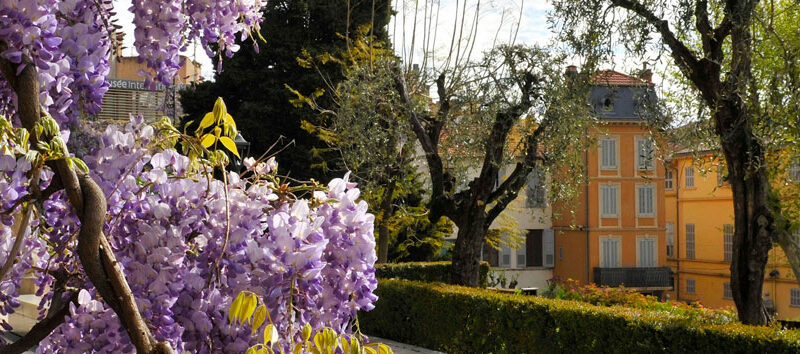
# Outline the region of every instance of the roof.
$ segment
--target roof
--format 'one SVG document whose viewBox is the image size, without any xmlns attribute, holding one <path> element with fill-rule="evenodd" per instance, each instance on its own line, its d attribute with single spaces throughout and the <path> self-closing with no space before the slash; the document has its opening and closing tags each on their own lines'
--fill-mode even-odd
<svg viewBox="0 0 800 354">
<path fill-rule="evenodd" d="M 593 80 L 595 84 L 605 85 L 626 86 L 654 86 L 654 84 L 648 80 L 628 75 L 612 70 L 601 70 Z"/>
</svg>

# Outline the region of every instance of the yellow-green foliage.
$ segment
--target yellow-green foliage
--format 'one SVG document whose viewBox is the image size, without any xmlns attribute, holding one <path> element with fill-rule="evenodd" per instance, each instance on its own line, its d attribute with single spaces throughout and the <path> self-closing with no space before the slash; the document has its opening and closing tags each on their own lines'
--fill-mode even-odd
<svg viewBox="0 0 800 354">
<path fill-rule="evenodd" d="M 438 282 L 452 284 L 452 266 L 450 261 L 443 261 L 441 262 L 415 262 L 393 263 L 376 264 L 376 277 L 389 279 L 394 278 L 427 282 Z M 486 287 L 488 282 L 489 263 L 485 262 L 481 262 L 480 269 L 480 281 L 481 287 Z"/>
<path fill-rule="evenodd" d="M 268 310 L 264 304 L 259 305 L 260 299 L 255 293 L 248 291 L 242 291 L 233 301 L 228 311 L 228 318 L 230 323 L 236 325 L 243 325 L 247 322 L 251 327 L 251 334 L 256 334 L 267 319 L 268 323 L 263 329 L 263 340 L 248 349 L 246 354 L 268 354 L 285 353 L 281 344 L 281 339 L 276 327 L 272 320 Z M 359 334 L 347 335 L 339 335 L 333 329 L 328 327 L 322 328 L 315 332 L 308 322 L 301 328 L 302 342 L 298 343 L 291 342 L 288 353 L 297 354 L 301 353 L 324 354 L 332 354 L 338 352 L 346 354 L 393 354 L 392 349 L 383 343 L 373 343 L 362 345 Z"/>
<path fill-rule="evenodd" d="M 381 279 L 376 294 L 380 297 L 374 310 L 360 314 L 362 331 L 378 336 L 452 353 L 647 353 L 671 352 L 712 353 L 796 353 L 800 351 L 800 332 L 766 327 L 757 327 L 738 324 L 700 324 L 691 322 L 684 316 L 663 311 L 638 309 L 618 306 L 597 306 L 586 303 L 498 293 L 487 290 L 433 283 Z"/>
</svg>

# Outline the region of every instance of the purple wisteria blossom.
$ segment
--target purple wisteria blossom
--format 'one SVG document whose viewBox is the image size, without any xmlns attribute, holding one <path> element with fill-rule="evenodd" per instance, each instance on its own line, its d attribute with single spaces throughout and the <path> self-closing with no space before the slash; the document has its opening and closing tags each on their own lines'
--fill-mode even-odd
<svg viewBox="0 0 800 354">
<path fill-rule="evenodd" d="M 374 216 L 368 213 L 366 202 L 358 200 L 360 191 L 346 177 L 331 181 L 326 191 L 315 191 L 310 200 L 279 198 L 267 177 L 277 168 L 273 160 L 260 163 L 248 161 L 250 174 L 258 177 L 245 180 L 233 172 L 228 175 L 227 199 L 225 182 L 208 178 L 187 157 L 171 149 L 157 150 L 154 129 L 137 117 L 124 127 L 109 126 L 102 135 L 99 148 L 83 159 L 105 193 L 109 204 L 105 231 L 128 281 L 139 308 L 157 340 L 165 340 L 179 352 L 201 353 L 224 352 L 243 352 L 259 339 L 249 329 L 227 323 L 227 309 L 241 290 L 253 291 L 263 298 L 285 345 L 299 338 L 298 332 L 306 322 L 316 330 L 327 326 L 346 333 L 357 311 L 372 309 L 377 283 L 374 272 L 375 246 L 373 231 Z M 72 281 L 72 286 L 82 288 L 77 305 L 72 305 L 68 319 L 38 347 L 38 352 L 133 352 L 134 348 L 113 311 L 99 302 L 91 285 L 82 275 Z M 43 228 L 34 228 L 26 252 L 39 254 L 37 268 L 63 266 L 71 273 L 82 273 L 74 255 L 75 235 L 79 223 L 62 192 L 45 201 L 40 222 Z M 0 190 L 3 196 L 25 195 L 27 183 L 24 172 L 31 167 L 24 160 L 10 155 L 0 155 Z M 8 313 L 18 306 L 18 282 L 8 281 L 0 284 L 4 288 L 0 309 Z M 8 221 L 4 219 L 0 238 L 0 261 L 4 257 L 10 237 Z M 26 255 L 25 261 L 15 266 L 11 279 L 18 279 L 32 267 L 32 257 Z M 51 275 L 35 271 L 40 286 L 54 284 Z M 14 201 L 3 199 L 3 206 Z M 44 294 L 47 301 L 53 294 Z"/>
</svg>

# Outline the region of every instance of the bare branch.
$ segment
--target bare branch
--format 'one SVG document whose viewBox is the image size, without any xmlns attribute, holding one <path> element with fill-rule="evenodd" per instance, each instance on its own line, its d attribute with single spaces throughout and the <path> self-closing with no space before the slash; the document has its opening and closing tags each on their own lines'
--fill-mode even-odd
<svg viewBox="0 0 800 354">
<path fill-rule="evenodd" d="M 2 348 L 4 353 L 11 354 L 19 354 L 23 353 L 35 345 L 39 343 L 50 334 L 54 330 L 65 321 L 65 317 L 69 314 L 69 303 L 77 301 L 77 293 L 74 293 L 69 300 L 65 302 L 56 310 L 50 312 L 48 317 L 34 325 L 28 333 L 18 340 Z"/>
</svg>

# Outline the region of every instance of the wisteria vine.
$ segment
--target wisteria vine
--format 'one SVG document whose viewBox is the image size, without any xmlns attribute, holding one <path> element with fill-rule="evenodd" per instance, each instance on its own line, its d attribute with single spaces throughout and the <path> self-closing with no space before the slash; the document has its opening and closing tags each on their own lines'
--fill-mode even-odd
<svg viewBox="0 0 800 354">
<path fill-rule="evenodd" d="M 153 126 L 144 124 L 139 116 L 123 128 L 109 126 L 102 135 L 99 148 L 84 158 L 95 180 L 102 188 L 109 204 L 105 229 L 140 309 L 158 341 L 166 341 L 177 351 L 197 353 L 243 352 L 256 341 L 249 330 L 228 324 L 226 312 L 236 294 L 246 289 L 263 297 L 284 344 L 300 338 L 298 331 L 307 322 L 316 330 L 328 325 L 343 333 L 349 330 L 357 310 L 371 310 L 377 283 L 374 273 L 375 251 L 373 219 L 364 201 L 358 201 L 359 191 L 347 178 L 332 180 L 325 189 L 310 191 L 308 199 L 297 199 L 277 191 L 274 159 L 258 163 L 248 158 L 246 178 L 230 172 L 227 199 L 222 181 L 209 178 L 205 170 L 171 148 L 164 149 Z M 43 203 L 44 208 L 27 241 L 23 261 L 14 266 L 13 274 L 0 283 L 0 289 L 8 289 L 0 300 L 0 313 L 12 313 L 18 306 L 19 279 L 24 272 L 33 270 L 41 287 L 53 285 L 53 272 L 60 268 L 72 277 L 68 284 L 71 289 L 83 289 L 77 305 L 71 304 L 69 318 L 38 346 L 38 352 L 131 352 L 135 350 L 115 313 L 98 299 L 75 263 L 71 248 L 78 221 L 63 193 L 56 193 Z M 0 153 L 0 189 L 3 207 L 9 207 L 26 194 L 30 183 L 24 176 L 30 165 L 22 155 L 24 148 Z M 6 258 L 11 238 L 8 217 L 4 217 L 0 245 L 0 261 Z M 217 258 L 222 260 L 219 273 L 212 267 Z M 229 233 L 227 249 L 222 253 L 225 232 Z M 229 205 L 229 217 L 225 212 L 225 203 Z"/>
<path fill-rule="evenodd" d="M 35 65 L 39 74 L 40 102 L 59 123 L 71 123 L 84 116 L 99 112 L 103 96 L 108 89 L 109 59 L 112 47 L 112 34 L 116 29 L 113 16 L 114 8 L 112 0 L 11 0 L 0 3 L 0 56 L 15 64 Z M 212 45 L 229 57 L 239 49 L 235 41 L 237 35 L 243 40 L 258 33 L 261 20 L 261 11 L 267 0 L 229 1 L 190 0 L 186 1 L 166 0 L 134 0 L 130 9 L 134 16 L 134 45 L 143 61 L 151 71 L 140 72 L 152 88 L 158 82 L 168 86 L 173 83 L 178 70 L 183 65 L 178 54 L 191 42 L 198 41 L 210 56 L 214 56 Z M 15 94 L 6 80 L 0 77 L 0 112 L 12 117 L 15 111 Z"/>
</svg>

